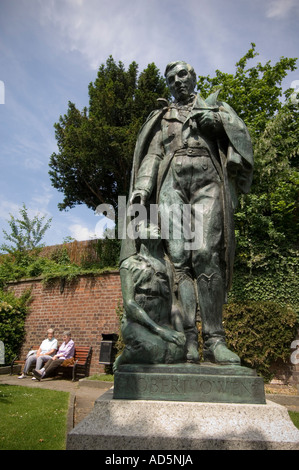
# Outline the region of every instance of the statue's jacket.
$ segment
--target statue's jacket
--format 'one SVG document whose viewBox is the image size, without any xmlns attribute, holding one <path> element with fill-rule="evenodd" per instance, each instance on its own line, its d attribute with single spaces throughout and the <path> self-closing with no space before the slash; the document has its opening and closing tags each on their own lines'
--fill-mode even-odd
<svg viewBox="0 0 299 470">
<path fill-rule="evenodd" d="M 218 91 L 205 100 L 197 94 L 193 105 L 187 115 L 182 127 L 190 125 L 197 115 L 204 110 L 214 111 L 221 122 L 224 133 L 224 138 L 216 139 L 217 157 L 213 162 L 223 183 L 224 243 L 226 270 L 226 284 L 228 290 L 231 282 L 235 245 L 233 217 L 234 210 L 237 204 L 237 195 L 239 191 L 243 193 L 249 192 L 252 181 L 253 167 L 253 153 L 250 135 L 244 122 L 228 104 L 217 100 Z M 140 181 L 140 168 L 145 158 L 149 158 L 148 149 L 155 131 L 165 116 L 171 112 L 171 105 L 165 105 L 162 109 L 154 110 L 149 116 L 140 130 L 137 138 L 133 160 L 130 189 L 129 200 L 139 178 Z M 151 203 L 158 203 L 160 190 L 171 163 L 174 154 L 170 153 L 163 156 L 161 160 L 157 158 L 152 164 L 152 175 L 148 175 L 152 184 L 155 180 L 155 189 L 151 199 Z M 127 238 L 122 244 L 120 263 L 125 259 L 136 253 L 135 240 Z M 161 100 L 162 103 L 167 104 L 166 100 Z M 139 189 L 140 184 L 136 187 Z"/>
</svg>

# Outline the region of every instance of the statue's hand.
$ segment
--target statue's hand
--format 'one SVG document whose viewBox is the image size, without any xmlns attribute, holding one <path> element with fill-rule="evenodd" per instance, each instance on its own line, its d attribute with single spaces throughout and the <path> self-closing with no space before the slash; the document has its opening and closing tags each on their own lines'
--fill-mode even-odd
<svg viewBox="0 0 299 470">
<path fill-rule="evenodd" d="M 205 130 L 213 130 L 215 125 L 215 114 L 213 111 L 209 110 L 202 110 L 197 116 L 197 120 L 200 127 L 201 128 Z"/>
<path fill-rule="evenodd" d="M 148 192 L 145 190 L 138 190 L 138 189 L 134 191 L 133 192 L 130 199 L 130 205 L 135 204 L 133 203 L 145 205 L 148 196 Z"/>
<path fill-rule="evenodd" d="M 182 346 L 184 345 L 186 341 L 186 337 L 185 337 L 184 333 L 180 332 L 175 332 L 175 341 L 174 341 L 178 346 Z"/>
<path fill-rule="evenodd" d="M 167 328 L 160 327 L 158 333 L 163 340 L 174 343 L 178 345 L 179 346 L 183 346 L 185 343 L 186 339 L 184 334 L 171 329 Z"/>
</svg>

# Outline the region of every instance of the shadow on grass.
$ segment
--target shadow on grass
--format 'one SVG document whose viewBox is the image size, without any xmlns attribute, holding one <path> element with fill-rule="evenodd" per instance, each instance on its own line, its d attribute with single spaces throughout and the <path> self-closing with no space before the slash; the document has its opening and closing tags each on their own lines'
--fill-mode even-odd
<svg viewBox="0 0 299 470">
<path fill-rule="evenodd" d="M 6 385 L 4 384 L 0 386 L 0 404 L 11 404 L 12 402 L 11 395 L 9 392 L 9 385 Z"/>
</svg>

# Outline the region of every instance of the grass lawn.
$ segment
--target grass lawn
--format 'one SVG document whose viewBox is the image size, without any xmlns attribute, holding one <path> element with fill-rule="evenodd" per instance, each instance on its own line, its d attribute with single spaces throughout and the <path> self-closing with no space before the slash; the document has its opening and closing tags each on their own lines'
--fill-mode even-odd
<svg viewBox="0 0 299 470">
<path fill-rule="evenodd" d="M 299 412 L 289 411 L 289 415 L 294 425 L 299 429 Z"/>
<path fill-rule="evenodd" d="M 69 393 L 44 389 L 34 389 L 29 387 L 8 385 L 0 384 L 0 450 L 64 450 L 65 448 L 68 405 L 69 403 Z"/>
</svg>

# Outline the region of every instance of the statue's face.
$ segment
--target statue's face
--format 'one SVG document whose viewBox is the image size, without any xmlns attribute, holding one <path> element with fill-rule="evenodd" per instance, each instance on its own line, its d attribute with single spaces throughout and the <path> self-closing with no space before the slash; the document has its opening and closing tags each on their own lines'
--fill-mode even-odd
<svg viewBox="0 0 299 470">
<path fill-rule="evenodd" d="M 171 93 L 177 101 L 185 101 L 190 95 L 194 90 L 194 80 L 187 67 L 183 64 L 178 64 L 167 73 L 167 82 Z"/>
</svg>

